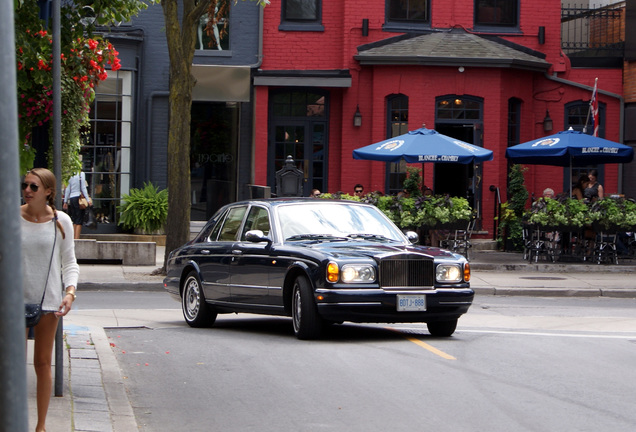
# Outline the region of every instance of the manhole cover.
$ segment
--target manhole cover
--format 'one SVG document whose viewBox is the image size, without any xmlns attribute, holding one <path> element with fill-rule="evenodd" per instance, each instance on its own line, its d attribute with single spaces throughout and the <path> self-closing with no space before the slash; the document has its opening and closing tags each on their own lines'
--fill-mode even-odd
<svg viewBox="0 0 636 432">
<path fill-rule="evenodd" d="M 529 276 L 527 277 L 520 277 L 521 279 L 538 280 L 564 280 L 567 279 L 563 277 L 559 277 L 539 276 Z"/>
</svg>

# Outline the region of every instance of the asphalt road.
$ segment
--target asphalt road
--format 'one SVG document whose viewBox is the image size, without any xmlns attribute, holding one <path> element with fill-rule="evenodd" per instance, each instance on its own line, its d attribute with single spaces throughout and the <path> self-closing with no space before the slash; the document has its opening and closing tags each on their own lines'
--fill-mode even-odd
<svg viewBox="0 0 636 432">
<path fill-rule="evenodd" d="M 452 338 L 432 338 L 423 323 L 393 326 L 348 324 L 333 326 L 322 341 L 297 341 L 293 336 L 290 319 L 246 315 L 220 315 L 214 329 L 190 329 L 178 315 L 179 304 L 159 293 L 120 293 L 116 294 L 85 293 L 81 308 L 105 308 L 129 307 L 157 309 L 157 323 L 149 322 L 147 328 L 108 330 L 140 428 L 144 431 L 403 431 L 426 430 L 453 431 L 632 431 L 636 429 L 636 413 L 633 409 L 636 331 L 635 300 L 618 299 L 529 298 L 478 296 L 469 313 L 460 319 L 458 330 Z"/>
</svg>

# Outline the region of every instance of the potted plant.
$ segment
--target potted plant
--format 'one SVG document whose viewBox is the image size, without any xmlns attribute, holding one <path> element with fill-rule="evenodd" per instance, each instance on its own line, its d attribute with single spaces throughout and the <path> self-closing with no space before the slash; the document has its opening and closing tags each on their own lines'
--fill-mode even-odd
<svg viewBox="0 0 636 432">
<path fill-rule="evenodd" d="M 168 211 L 168 193 L 167 189 L 160 190 L 150 182 L 144 184 L 144 189 L 131 188 L 130 193 L 122 195 L 122 202 L 118 209 L 120 213 L 120 219 L 119 223 L 125 229 L 131 229 L 140 234 L 163 234 Z"/>
</svg>

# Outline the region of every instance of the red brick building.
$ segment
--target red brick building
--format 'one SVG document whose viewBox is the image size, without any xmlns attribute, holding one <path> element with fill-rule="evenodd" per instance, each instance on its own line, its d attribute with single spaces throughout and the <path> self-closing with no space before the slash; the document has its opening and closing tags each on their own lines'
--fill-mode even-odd
<svg viewBox="0 0 636 432">
<path fill-rule="evenodd" d="M 481 234 L 491 238 L 496 195 L 490 186 L 499 187 L 504 202 L 509 165 L 505 155 L 506 147 L 570 128 L 583 129 L 594 82 L 598 78 L 600 117 L 600 136 L 620 143 L 623 117 L 623 65 L 607 64 L 581 67 L 562 50 L 562 7 L 553 0 L 357 0 L 337 1 L 309 0 L 280 0 L 264 9 L 262 64 L 254 76 L 254 184 L 275 185 L 275 173 L 290 154 L 305 174 L 304 195 L 314 187 L 324 192 L 344 191 L 352 194 L 355 183 L 363 183 L 366 191 L 379 190 L 389 194 L 400 190 L 406 166 L 352 159 L 352 150 L 423 126 L 494 151 L 494 160 L 473 166 L 450 164 L 422 164 L 424 183 L 436 192 L 469 197 L 479 211 Z M 539 196 L 547 186 L 559 193 L 570 189 L 569 171 L 559 167 L 528 166 L 525 182 L 529 192 Z M 622 167 L 613 164 L 595 166 L 607 194 L 622 192 Z M 593 167 L 575 167 L 575 174 Z"/>
</svg>

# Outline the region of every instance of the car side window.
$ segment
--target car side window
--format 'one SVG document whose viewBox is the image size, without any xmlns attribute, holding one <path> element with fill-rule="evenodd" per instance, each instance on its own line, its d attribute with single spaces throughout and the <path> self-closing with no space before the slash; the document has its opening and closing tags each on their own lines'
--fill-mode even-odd
<svg viewBox="0 0 636 432">
<path fill-rule="evenodd" d="M 241 235 L 241 240 L 245 240 L 245 236 L 248 231 L 253 230 L 261 230 L 265 235 L 269 235 L 270 227 L 269 215 L 266 209 L 261 207 L 253 206 L 249 213 L 244 227 L 242 237 Z"/>
<path fill-rule="evenodd" d="M 219 234 L 218 241 L 232 241 L 237 239 L 237 235 L 239 230 L 247 208 L 245 205 L 240 207 L 234 207 L 229 210 Z"/>
</svg>

